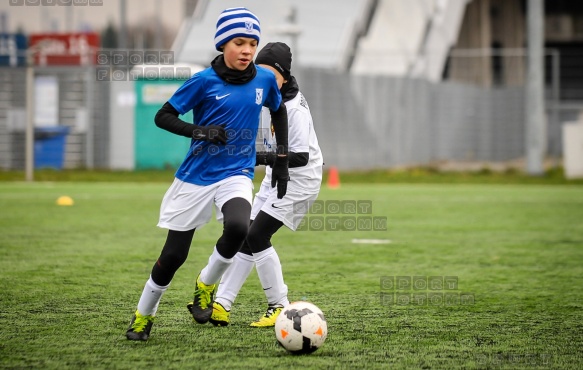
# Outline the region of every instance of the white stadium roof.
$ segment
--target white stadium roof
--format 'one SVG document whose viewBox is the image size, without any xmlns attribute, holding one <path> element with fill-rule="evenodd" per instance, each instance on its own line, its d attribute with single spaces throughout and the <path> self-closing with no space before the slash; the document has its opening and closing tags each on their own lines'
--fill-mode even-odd
<svg viewBox="0 0 583 370">
<path fill-rule="evenodd" d="M 294 55 L 294 62 L 302 66 L 343 69 L 353 52 L 355 36 L 363 25 L 371 2 L 367 0 L 225 0 L 215 1 L 199 0 L 199 4 L 192 18 L 183 24 L 173 46 L 175 52 L 176 62 L 209 65 L 210 61 L 218 54 L 214 47 L 214 37 L 216 22 L 219 15 L 225 8 L 245 6 L 260 18 L 262 34 L 259 49 L 268 42 L 279 41 L 288 43 Z M 295 11 L 295 21 L 293 26 L 288 20 L 293 8 Z M 299 30 L 295 40 L 291 35 Z"/>
</svg>

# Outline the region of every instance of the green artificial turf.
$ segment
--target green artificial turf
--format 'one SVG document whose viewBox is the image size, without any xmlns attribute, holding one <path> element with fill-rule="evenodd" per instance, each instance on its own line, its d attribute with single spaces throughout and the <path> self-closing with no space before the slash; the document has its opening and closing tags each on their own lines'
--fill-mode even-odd
<svg viewBox="0 0 583 370">
<path fill-rule="evenodd" d="M 583 367 L 583 200 L 583 187 L 570 185 L 496 184 L 363 184 L 344 182 L 337 191 L 323 187 L 320 197 L 324 211 L 307 216 L 307 231 L 281 230 L 272 240 L 280 256 L 291 300 L 308 300 L 322 308 L 328 322 L 328 337 L 322 348 L 310 355 L 294 357 L 277 345 L 273 330 L 247 327 L 266 310 L 265 298 L 255 271 L 242 289 L 231 315 L 232 325 L 222 328 L 195 324 L 184 306 L 191 298 L 194 280 L 206 263 L 222 227 L 214 220 L 196 232 L 189 258 L 177 274 L 161 302 L 149 342 L 127 342 L 124 334 L 150 271 L 164 243 L 166 231 L 155 227 L 161 200 L 171 180 L 171 173 L 165 182 L 0 182 L 0 368 L 90 369 L 285 368 L 470 368 L 544 368 L 575 369 Z M 382 221 L 368 230 L 340 230 L 330 220 L 348 220 L 352 217 L 375 217 Z M 347 213 L 332 206 L 361 201 L 371 205 L 366 212 Z M 69 207 L 54 204 L 59 195 L 71 196 L 76 204 Z M 356 238 L 384 244 L 354 244 Z M 323 229 L 312 223 L 324 219 Z"/>
</svg>

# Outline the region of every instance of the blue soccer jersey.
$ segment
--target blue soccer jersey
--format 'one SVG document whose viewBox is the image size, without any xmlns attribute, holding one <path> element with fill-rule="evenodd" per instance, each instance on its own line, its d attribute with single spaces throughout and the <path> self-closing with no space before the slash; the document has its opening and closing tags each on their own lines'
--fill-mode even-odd
<svg viewBox="0 0 583 370">
<path fill-rule="evenodd" d="M 227 83 L 218 76 L 212 68 L 208 68 L 194 75 L 181 86 L 170 99 L 169 103 L 182 115 L 192 110 L 194 123 L 201 126 L 222 125 L 227 132 L 227 145 L 213 144 L 206 141 L 192 140 L 188 153 L 175 175 L 179 180 L 198 185 L 209 185 L 232 176 L 243 175 L 253 178 L 255 165 L 255 142 L 262 105 L 276 111 L 279 107 L 282 99 L 273 72 L 256 65 L 257 73 L 254 79 L 244 84 L 236 85 Z"/>
</svg>

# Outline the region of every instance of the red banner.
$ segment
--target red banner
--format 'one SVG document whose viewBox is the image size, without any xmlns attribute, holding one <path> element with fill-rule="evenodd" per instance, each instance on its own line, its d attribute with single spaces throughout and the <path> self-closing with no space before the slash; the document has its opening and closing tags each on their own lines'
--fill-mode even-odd
<svg viewBox="0 0 583 370">
<path fill-rule="evenodd" d="M 96 64 L 96 57 L 97 51 L 100 47 L 100 36 L 96 33 L 44 33 L 42 34 L 31 34 L 29 38 L 29 50 L 33 52 L 35 65 L 91 65 Z"/>
</svg>

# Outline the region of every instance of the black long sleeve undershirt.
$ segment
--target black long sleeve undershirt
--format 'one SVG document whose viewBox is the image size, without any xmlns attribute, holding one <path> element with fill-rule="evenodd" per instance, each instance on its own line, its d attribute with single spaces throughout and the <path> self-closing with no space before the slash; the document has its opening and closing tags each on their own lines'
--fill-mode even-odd
<svg viewBox="0 0 583 370">
<path fill-rule="evenodd" d="M 288 156 L 289 158 L 289 163 L 288 167 L 291 168 L 302 167 L 308 164 L 309 158 L 309 153 L 307 152 L 293 153 L 295 152 L 289 152 Z"/>
<path fill-rule="evenodd" d="M 289 162 L 288 167 L 291 168 L 302 167 L 306 165 L 309 161 L 309 152 L 303 152 L 297 153 L 293 152 L 289 152 L 288 155 Z M 258 151 L 256 154 L 256 165 L 264 165 L 273 166 L 275 159 L 276 154 L 273 152 Z"/>
<path fill-rule="evenodd" d="M 197 126 L 193 124 L 186 122 L 178 118 L 179 112 L 167 101 L 157 113 L 154 120 L 155 123 L 158 127 L 168 131 L 175 134 L 186 137 L 191 138 L 194 130 Z"/>
<path fill-rule="evenodd" d="M 157 113 L 154 120 L 157 127 L 161 128 L 177 135 L 192 138 L 193 131 L 197 128 L 197 125 L 188 123 L 178 118 L 179 112 L 167 101 Z M 278 145 L 277 154 L 288 154 L 288 134 L 287 111 L 283 102 L 277 111 L 270 111 Z M 305 166 L 309 160 L 309 153 L 289 153 L 289 167 L 298 167 Z"/>
<path fill-rule="evenodd" d="M 167 101 L 157 113 L 154 120 L 158 127 L 178 135 L 192 138 L 192 134 L 197 125 L 188 123 L 178 118 L 179 112 Z M 282 102 L 278 110 L 274 111 L 270 110 L 271 116 L 278 145 L 277 152 L 279 154 L 287 154 L 288 148 L 288 132 L 287 111 L 283 102 Z"/>
<path fill-rule="evenodd" d="M 288 154 L 288 123 L 287 110 L 283 101 L 277 111 L 270 110 L 271 119 L 273 126 L 277 144 L 277 148 L 276 150 L 277 154 Z"/>
</svg>

